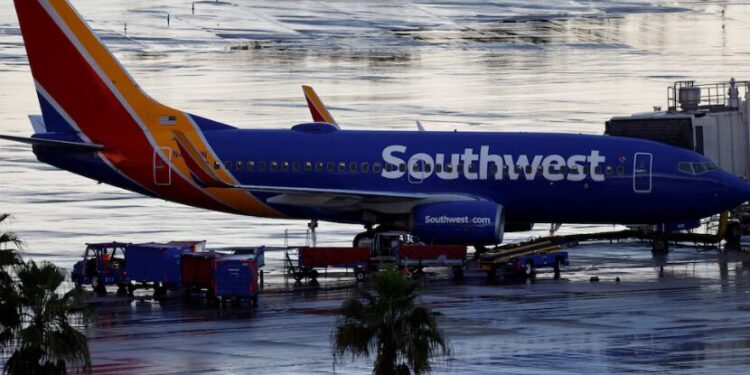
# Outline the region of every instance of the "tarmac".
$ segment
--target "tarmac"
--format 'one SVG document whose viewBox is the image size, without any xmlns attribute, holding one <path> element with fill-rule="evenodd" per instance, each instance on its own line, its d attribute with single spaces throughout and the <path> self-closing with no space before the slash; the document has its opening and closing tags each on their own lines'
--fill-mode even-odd
<svg viewBox="0 0 750 375">
<path fill-rule="evenodd" d="M 421 297 L 424 304 L 444 315 L 440 323 L 452 348 L 452 356 L 436 361 L 433 373 L 491 374 L 714 373 L 743 373 L 750 363 L 750 255 L 744 251 L 676 246 L 667 257 L 654 257 L 643 242 L 584 244 L 570 251 L 571 263 L 558 280 L 546 269 L 530 280 L 514 278 L 489 280 L 479 271 L 469 271 L 463 281 L 452 280 L 448 270 L 432 269 L 422 281 Z M 370 374 L 373 359 L 342 360 L 334 366 L 331 353 L 330 338 L 339 307 L 355 288 L 351 275 L 337 274 L 332 280 L 322 279 L 319 286 L 296 285 L 283 278 L 271 261 L 265 288 L 256 311 L 245 305 L 210 306 L 199 300 L 188 302 L 174 294 L 161 303 L 144 293 L 134 300 L 112 296 L 92 298 L 96 319 L 87 331 L 96 374 Z M 592 276 L 598 276 L 599 282 L 590 282 Z"/>
</svg>

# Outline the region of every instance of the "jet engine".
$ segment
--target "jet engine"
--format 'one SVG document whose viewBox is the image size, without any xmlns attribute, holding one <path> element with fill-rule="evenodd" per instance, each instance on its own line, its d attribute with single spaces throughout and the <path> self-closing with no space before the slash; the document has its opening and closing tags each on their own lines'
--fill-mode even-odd
<svg viewBox="0 0 750 375">
<path fill-rule="evenodd" d="M 501 243 L 503 238 L 504 228 L 504 221 L 503 206 L 492 202 L 476 201 L 458 201 L 454 202 L 430 203 L 415 207 L 410 218 L 410 224 L 411 232 L 427 243 L 436 244 L 456 244 L 489 245 Z"/>
</svg>

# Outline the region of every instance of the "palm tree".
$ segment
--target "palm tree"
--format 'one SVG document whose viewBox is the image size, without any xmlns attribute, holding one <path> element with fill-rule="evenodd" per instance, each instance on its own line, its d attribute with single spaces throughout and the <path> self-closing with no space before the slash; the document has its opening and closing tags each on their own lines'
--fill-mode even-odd
<svg viewBox="0 0 750 375">
<path fill-rule="evenodd" d="M 416 303 L 416 282 L 405 277 L 398 270 L 390 270 L 374 275 L 373 282 L 374 294 L 365 290 L 357 291 L 358 295 L 344 302 L 340 309 L 340 316 L 332 335 L 334 362 L 350 354 L 352 358 L 362 357 L 366 358 L 376 352 L 373 373 L 377 375 L 394 374 L 423 374 L 431 372 L 431 358 L 450 355 L 450 350 L 442 333 L 438 328 L 437 319 L 442 315 Z"/>
<path fill-rule="evenodd" d="M 63 294 L 56 292 L 66 278 L 65 271 L 50 263 L 44 262 L 39 265 L 32 261 L 24 263 L 16 251 L 22 242 L 11 232 L 0 233 L 0 297 L 0 353 L 10 355 L 5 362 L 3 374 L 65 374 L 69 365 L 81 368 L 85 371 L 90 370 L 90 357 L 86 337 L 71 325 L 71 318 L 80 317 L 84 323 L 89 313 L 82 301 L 82 291 L 75 289 Z M 8 218 L 8 215 L 0 215 L 0 222 Z M 17 249 L 7 249 L 8 244 L 14 245 Z"/>
<path fill-rule="evenodd" d="M 8 268 L 20 264 L 21 260 L 18 254 L 17 250 L 21 248 L 23 243 L 17 236 L 15 233 L 9 231 L 0 233 L 0 273 L 2 276 L 9 275 Z M 11 214 L 0 214 L 0 224 L 9 221 L 11 218 Z M 11 249 L 7 247 L 12 246 Z"/>
</svg>

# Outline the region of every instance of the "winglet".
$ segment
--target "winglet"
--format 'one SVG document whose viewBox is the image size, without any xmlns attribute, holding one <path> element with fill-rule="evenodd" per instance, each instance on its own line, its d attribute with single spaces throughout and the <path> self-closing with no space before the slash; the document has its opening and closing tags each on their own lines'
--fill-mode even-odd
<svg viewBox="0 0 750 375">
<path fill-rule="evenodd" d="M 308 106 L 314 121 L 319 122 L 325 122 L 334 125 L 337 129 L 341 129 L 333 117 L 329 112 L 321 100 L 312 87 L 305 85 L 302 86 Z"/>
<path fill-rule="evenodd" d="M 231 186 L 223 181 L 220 177 L 216 175 L 207 162 L 183 133 L 179 131 L 173 131 L 174 138 L 189 169 L 192 177 L 195 182 L 204 187 L 217 187 L 226 188 Z"/>
</svg>

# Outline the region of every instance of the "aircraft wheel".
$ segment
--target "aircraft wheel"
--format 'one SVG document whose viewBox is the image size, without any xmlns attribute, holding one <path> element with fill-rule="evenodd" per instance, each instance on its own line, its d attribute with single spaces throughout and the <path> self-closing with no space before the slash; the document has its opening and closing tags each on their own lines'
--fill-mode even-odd
<svg viewBox="0 0 750 375">
<path fill-rule="evenodd" d="M 725 238 L 727 245 L 732 246 L 739 246 L 742 234 L 742 229 L 740 223 L 730 223 L 727 227 L 725 234 Z"/>
<path fill-rule="evenodd" d="M 663 238 L 657 238 L 652 241 L 652 252 L 655 254 L 664 254 L 668 253 L 669 249 L 669 244 L 667 239 Z"/>
</svg>

